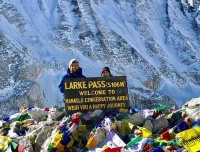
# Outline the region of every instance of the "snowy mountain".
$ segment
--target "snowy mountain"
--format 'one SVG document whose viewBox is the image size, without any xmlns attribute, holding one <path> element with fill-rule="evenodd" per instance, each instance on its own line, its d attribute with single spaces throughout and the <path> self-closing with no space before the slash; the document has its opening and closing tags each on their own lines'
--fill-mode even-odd
<svg viewBox="0 0 200 152">
<path fill-rule="evenodd" d="M 99 77 L 101 69 L 105 65 L 110 67 L 111 71 L 114 76 L 122 76 L 126 75 L 127 79 L 131 105 L 144 108 L 151 108 L 157 105 L 165 104 L 171 106 L 175 103 L 179 106 L 192 98 L 200 96 L 200 25 L 199 0 L 193 1 L 192 5 L 186 0 L 168 0 L 164 1 L 158 0 L 53 0 L 39 0 L 35 1 L 27 0 L 0 0 L 0 49 L 1 67 L 0 80 L 1 84 L 0 89 L 0 105 L 1 109 L 0 116 L 8 115 L 17 111 L 23 106 L 36 106 L 41 107 L 45 106 L 62 105 L 62 95 L 59 91 L 57 86 L 61 77 L 66 71 L 69 62 L 72 58 L 76 58 L 83 69 L 83 74 L 88 77 Z"/>
</svg>

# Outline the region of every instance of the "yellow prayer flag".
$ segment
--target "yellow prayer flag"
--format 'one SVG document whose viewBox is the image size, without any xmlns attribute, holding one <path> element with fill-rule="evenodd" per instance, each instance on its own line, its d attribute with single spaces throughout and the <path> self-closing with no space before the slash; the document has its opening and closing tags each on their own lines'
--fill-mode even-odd
<svg viewBox="0 0 200 152">
<path fill-rule="evenodd" d="M 117 126 L 116 122 L 112 123 L 112 129 L 115 130 Z"/>
<path fill-rule="evenodd" d="M 70 141 L 67 145 L 67 148 L 69 148 L 73 146 L 74 142 L 74 140 L 72 136 L 68 136 L 70 137 Z"/>
<path fill-rule="evenodd" d="M 56 147 L 55 145 L 56 151 L 56 152 L 60 152 L 64 151 L 64 147 L 61 143 L 57 143 Z"/>
<path fill-rule="evenodd" d="M 171 118 L 173 113 L 169 113 L 171 114 L 168 114 L 167 118 Z"/>
<path fill-rule="evenodd" d="M 54 137 L 51 144 L 52 144 L 55 148 L 57 144 L 60 143 L 61 139 L 62 141 L 63 134 L 61 134 L 57 133 Z"/>
<path fill-rule="evenodd" d="M 78 127 L 78 131 L 82 132 L 86 131 L 86 125 L 81 125 Z"/>
<path fill-rule="evenodd" d="M 4 151 L 5 150 L 8 148 L 9 141 L 10 142 L 13 140 L 10 138 L 5 136 L 1 136 L 0 139 L 0 149 Z"/>
<path fill-rule="evenodd" d="M 86 145 L 86 146 L 88 149 L 92 149 L 93 148 L 99 144 L 97 140 L 95 138 L 91 137 L 90 137 Z"/>
<path fill-rule="evenodd" d="M 151 136 L 152 134 L 152 132 L 148 130 L 148 129 L 143 127 L 137 126 L 137 128 L 141 130 L 143 135 L 142 136 L 143 138 L 147 138 Z"/>
<path fill-rule="evenodd" d="M 121 134 L 126 135 L 130 134 L 132 131 L 132 129 L 134 125 L 127 120 L 123 119 L 122 118 L 120 126 L 119 131 Z"/>
<path fill-rule="evenodd" d="M 197 127 L 190 129 L 184 131 L 177 134 L 176 137 L 186 149 L 190 152 L 195 152 L 200 151 L 200 126 L 197 126 Z"/>
<path fill-rule="evenodd" d="M 130 110 L 122 108 L 121 108 L 120 107 L 119 112 L 123 113 L 122 112 L 126 113 Z"/>
</svg>

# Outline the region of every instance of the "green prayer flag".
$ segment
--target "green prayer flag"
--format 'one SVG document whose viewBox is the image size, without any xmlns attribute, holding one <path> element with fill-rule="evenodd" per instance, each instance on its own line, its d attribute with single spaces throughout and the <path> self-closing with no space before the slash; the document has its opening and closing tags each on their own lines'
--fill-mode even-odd
<svg viewBox="0 0 200 152">
<path fill-rule="evenodd" d="M 28 117 L 29 119 L 29 115 L 27 114 L 22 115 L 19 116 L 14 120 L 18 121 L 22 121 L 27 119 Z"/>
<path fill-rule="evenodd" d="M 12 152 L 17 152 L 17 150 L 18 144 L 14 142 L 11 142 L 11 148 Z"/>
<path fill-rule="evenodd" d="M 142 140 L 142 136 L 136 136 L 136 137 L 132 139 L 129 143 L 127 143 L 125 147 L 127 148 L 130 147 L 141 140 Z"/>
</svg>

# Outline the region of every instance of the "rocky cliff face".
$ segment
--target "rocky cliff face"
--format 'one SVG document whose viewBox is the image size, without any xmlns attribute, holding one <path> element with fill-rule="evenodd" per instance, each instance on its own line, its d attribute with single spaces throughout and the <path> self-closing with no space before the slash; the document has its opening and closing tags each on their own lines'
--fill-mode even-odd
<svg viewBox="0 0 200 152">
<path fill-rule="evenodd" d="M 173 105 L 174 101 L 181 102 L 188 100 L 187 98 L 177 98 L 173 93 L 169 94 L 164 91 L 164 86 L 169 83 L 187 92 L 194 91 L 189 89 L 192 84 L 199 90 L 200 84 L 200 74 L 199 70 L 200 64 L 200 42 L 199 38 L 200 28 L 200 15 L 198 11 L 198 3 L 192 8 L 183 0 L 179 0 L 175 1 L 169 0 L 162 2 L 159 0 L 154 1 L 136 0 L 117 0 L 113 1 L 103 0 L 60 0 L 52 2 L 43 0 L 39 0 L 32 2 L 23 0 L 18 3 L 13 0 L 0 0 L 0 44 L 1 72 L 0 77 L 1 87 L 1 107 L 5 107 L 6 112 L 11 109 L 17 110 L 21 106 L 30 106 L 31 104 L 43 106 L 47 100 L 55 103 L 58 101 L 51 101 L 52 97 L 47 95 L 46 89 L 44 89 L 41 79 L 45 79 L 44 72 L 53 71 L 58 79 L 56 74 L 67 67 L 66 61 L 58 56 L 64 52 L 70 54 L 78 54 L 91 61 L 95 64 L 102 63 L 109 66 L 117 75 L 127 75 L 129 82 L 129 89 L 131 105 L 147 108 L 162 104 Z M 86 67 L 86 70 L 92 72 L 97 70 Z M 57 87 L 55 82 L 52 86 Z"/>
<path fill-rule="evenodd" d="M 0 87 L 2 91 L 0 106 L 2 110 L 0 115 L 4 116 L 8 114 L 8 113 L 12 113 L 18 111 L 19 107 L 35 105 L 41 107 L 43 106 L 42 95 L 41 93 L 39 84 L 35 81 L 37 77 L 38 77 L 42 70 L 42 66 L 34 59 L 29 56 L 28 55 L 27 48 L 21 45 L 17 42 L 1 31 L 0 33 L 1 41 L 0 49 L 1 49 L 0 55 L 1 61 L 1 75 L 0 79 L 1 81 L 1 85 Z"/>
</svg>

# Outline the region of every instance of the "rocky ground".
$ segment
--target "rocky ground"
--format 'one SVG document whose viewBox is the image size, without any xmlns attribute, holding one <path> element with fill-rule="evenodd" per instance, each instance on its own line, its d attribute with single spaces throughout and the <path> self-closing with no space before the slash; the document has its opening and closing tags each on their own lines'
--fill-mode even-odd
<svg viewBox="0 0 200 152">
<path fill-rule="evenodd" d="M 67 151 L 72 152 L 80 151 L 115 152 L 129 152 L 133 151 L 138 152 L 142 151 L 165 152 L 184 152 L 188 151 L 191 152 L 200 150 L 200 146 L 197 145 L 200 141 L 200 112 L 199 108 L 200 102 L 200 98 L 195 98 L 183 105 L 181 109 L 175 109 L 175 107 L 160 106 L 153 109 L 142 109 L 138 108 L 103 111 L 102 110 L 88 111 L 83 113 L 79 112 L 69 116 L 65 116 L 65 108 L 56 106 L 49 108 L 47 107 L 43 109 L 35 107 L 22 107 L 19 112 L 9 117 L 3 118 L 0 122 L 0 151 L 12 152 L 10 151 L 20 152 L 24 151 L 31 152 L 55 152 L 63 152 Z"/>
</svg>

